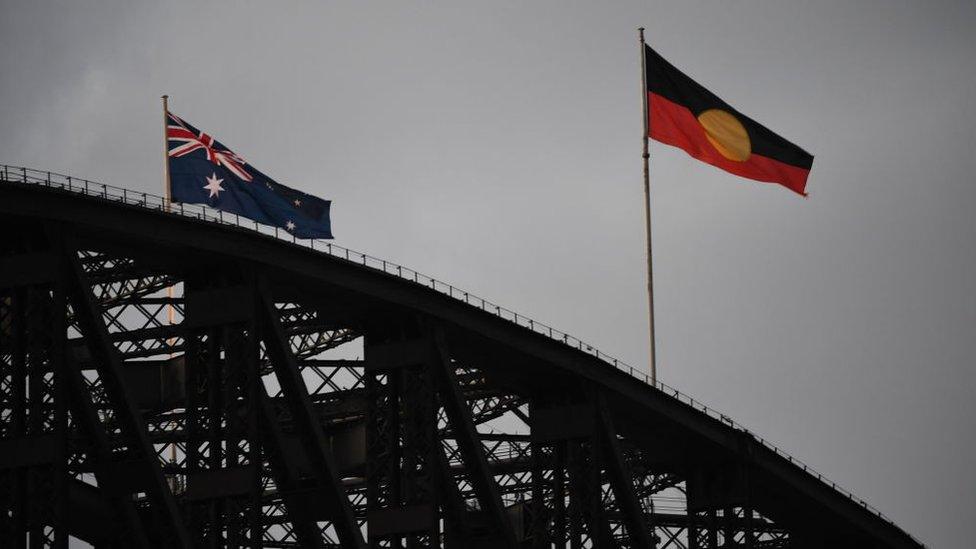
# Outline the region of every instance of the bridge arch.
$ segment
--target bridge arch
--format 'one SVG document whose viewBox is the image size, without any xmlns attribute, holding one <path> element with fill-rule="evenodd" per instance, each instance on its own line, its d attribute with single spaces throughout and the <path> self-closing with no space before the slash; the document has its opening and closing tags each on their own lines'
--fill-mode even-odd
<svg viewBox="0 0 976 549">
<path fill-rule="evenodd" d="M 167 208 L 158 197 L 47 172 L 0 166 L 0 507 L 0 538 L 64 545 L 69 535 L 101 547 L 197 547 L 218 542 L 231 547 L 422 547 L 921 547 L 918 542 L 869 506 L 727 417 L 662 384 L 651 385 L 634 369 L 575 338 L 407 268 L 327 243 L 295 241 L 232 216 L 184 205 Z"/>
</svg>

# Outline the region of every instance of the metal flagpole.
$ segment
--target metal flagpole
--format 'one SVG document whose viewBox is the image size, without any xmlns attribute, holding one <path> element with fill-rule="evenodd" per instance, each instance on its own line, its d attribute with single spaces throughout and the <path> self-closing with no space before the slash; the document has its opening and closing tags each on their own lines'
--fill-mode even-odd
<svg viewBox="0 0 976 549">
<path fill-rule="evenodd" d="M 162 95 L 163 117 L 164 172 L 164 210 L 169 213 L 171 206 L 171 192 L 170 175 L 168 157 L 168 95 Z M 174 285 L 167 286 L 167 296 L 168 300 L 167 309 L 167 319 L 170 326 L 175 325 L 175 309 L 173 304 L 174 294 Z M 178 488 L 178 477 L 174 476 L 169 479 L 170 489 L 175 493 Z M 175 464 L 177 460 L 176 449 L 176 444 L 170 446 L 170 462 Z M 175 338 L 170 338 L 167 342 L 171 350 L 176 341 Z M 169 352 L 169 360 L 173 359 L 175 353 Z"/>
<path fill-rule="evenodd" d="M 164 156 L 164 208 L 169 213 L 171 204 L 170 175 L 168 157 L 168 95 L 162 95 L 163 117 L 163 134 Z M 175 318 L 175 311 L 172 304 L 173 294 L 173 287 L 169 286 L 167 290 L 168 297 L 170 301 L 168 305 L 168 320 L 170 325 L 174 324 Z"/>
<path fill-rule="evenodd" d="M 646 65 L 645 58 L 645 47 L 644 28 L 640 27 L 639 32 L 641 68 L 642 80 L 641 92 L 643 111 L 643 133 L 642 137 L 643 183 L 645 199 L 647 278 L 648 301 L 649 335 L 649 365 L 650 377 L 652 384 L 656 383 L 656 355 L 653 282 L 652 253 L 652 235 L 651 212 L 649 185 L 649 154 L 648 150 L 649 134 L 649 120 Z"/>
<path fill-rule="evenodd" d="M 167 130 L 168 124 L 168 95 L 162 95 L 163 115 L 164 175 L 164 207 L 165 211 L 169 212 L 171 203 L 170 176 L 168 157 L 168 134 Z M 169 302 L 167 308 L 168 322 L 172 326 L 175 322 L 175 310 L 172 302 L 174 294 L 174 290 L 171 284 L 167 289 L 167 294 Z M 174 340 L 170 340 L 170 345 L 176 342 Z M 174 355 L 170 352 L 170 359 Z"/>
</svg>

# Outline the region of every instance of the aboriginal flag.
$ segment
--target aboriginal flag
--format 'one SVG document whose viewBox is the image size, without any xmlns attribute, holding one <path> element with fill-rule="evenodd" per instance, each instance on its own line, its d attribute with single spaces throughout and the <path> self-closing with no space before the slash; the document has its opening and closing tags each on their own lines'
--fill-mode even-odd
<svg viewBox="0 0 976 549">
<path fill-rule="evenodd" d="M 648 99 L 649 137 L 684 150 L 693 157 L 734 174 L 754 180 L 780 184 L 802 195 L 806 195 L 805 189 L 807 177 L 812 166 L 813 156 L 738 111 L 680 71 L 645 44 L 646 83 Z"/>
</svg>

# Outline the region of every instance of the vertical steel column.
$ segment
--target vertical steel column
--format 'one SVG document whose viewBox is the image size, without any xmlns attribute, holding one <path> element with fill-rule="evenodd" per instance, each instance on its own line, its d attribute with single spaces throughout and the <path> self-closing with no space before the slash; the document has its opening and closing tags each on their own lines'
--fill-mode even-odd
<svg viewBox="0 0 976 549">
<path fill-rule="evenodd" d="M 436 458 L 433 451 L 441 451 L 436 433 L 437 421 L 432 373 L 429 364 L 421 364 L 413 367 L 401 368 L 398 372 L 403 378 L 402 409 L 404 426 L 403 435 L 404 444 L 402 467 L 400 473 L 403 479 L 403 501 L 404 505 L 429 506 L 436 511 L 438 504 L 434 483 L 436 472 Z M 434 519 L 426 530 L 410 534 L 407 538 L 408 549 L 419 549 L 440 546 L 438 521 Z"/>
<path fill-rule="evenodd" d="M 754 524 L 755 516 L 750 502 L 747 502 L 747 506 L 743 508 L 743 518 L 745 522 L 743 538 L 743 545 L 744 549 L 753 549 L 756 544 L 756 534 Z"/>
<path fill-rule="evenodd" d="M 256 400 L 253 385 L 256 381 L 258 352 L 249 338 L 253 331 L 253 319 L 243 323 L 226 324 L 212 331 L 211 335 L 217 344 L 210 354 L 214 357 L 209 374 L 212 389 L 209 393 L 211 422 L 221 423 L 215 428 L 211 425 L 211 453 L 209 457 L 211 469 L 224 469 L 232 471 L 249 470 L 250 474 L 249 489 L 243 494 L 237 493 L 211 500 L 212 518 L 210 523 L 211 543 L 229 547 L 258 546 L 261 542 L 261 496 L 260 471 L 262 466 L 260 436 L 256 427 Z M 222 532 L 226 532 L 223 542 L 219 538 Z M 217 360 L 222 350 L 224 359 Z M 249 446 L 246 450 L 241 447 L 245 443 Z"/>
<path fill-rule="evenodd" d="M 586 500 L 582 484 L 585 468 L 581 454 L 579 440 L 569 440 L 565 442 L 567 449 L 567 468 L 569 479 L 569 504 L 567 510 L 568 534 L 571 549 L 582 549 L 585 530 L 583 523 L 583 509 Z"/>
<path fill-rule="evenodd" d="M 599 433 L 595 430 L 582 445 L 588 452 L 586 463 L 587 467 L 585 475 L 585 481 L 588 489 L 585 516 L 587 520 L 587 524 L 595 549 L 611 548 L 611 539 L 610 528 L 605 516 L 604 507 L 602 481 L 602 474 L 604 466 L 603 451 L 603 445 Z"/>
<path fill-rule="evenodd" d="M 248 531 L 248 549 L 259 549 L 263 544 L 263 518 L 262 499 L 263 495 L 262 472 L 264 466 L 262 440 L 260 429 L 259 399 L 265 391 L 259 373 L 259 345 L 255 322 L 251 320 L 246 327 L 243 344 L 243 356 L 240 366 L 242 374 L 242 395 L 246 408 L 245 420 L 248 445 L 246 458 L 253 468 L 246 520 Z"/>
<path fill-rule="evenodd" d="M 566 471 L 567 467 L 568 447 L 572 441 L 550 438 L 543 432 L 538 424 L 546 405 L 539 397 L 532 397 L 529 402 L 529 421 L 532 432 L 530 445 L 532 465 L 532 492 L 531 507 L 533 548 L 538 549 L 554 547 L 558 549 L 566 549 L 567 539 L 575 529 L 569 522 L 570 516 L 566 505 L 567 493 Z"/>
<path fill-rule="evenodd" d="M 568 440 L 568 462 L 570 497 L 569 515 L 570 543 L 572 548 L 583 547 L 587 540 L 596 548 L 611 547 L 612 540 L 609 525 L 605 517 L 603 502 L 602 479 L 603 462 L 600 435 L 597 431 L 598 416 L 590 420 L 588 431 L 585 436 L 577 436 Z M 599 413 L 594 409 L 588 413 L 595 415 Z"/>
<path fill-rule="evenodd" d="M 44 335 L 50 321 L 48 304 L 40 288 L 32 287 L 28 289 L 28 367 L 27 371 L 28 413 L 27 431 L 29 436 L 36 437 L 43 435 L 46 429 L 47 389 L 47 371 L 50 365 L 46 359 L 49 342 Z M 42 549 L 48 540 L 45 534 L 45 523 L 50 520 L 48 499 L 51 495 L 46 484 L 51 481 L 50 470 L 46 473 L 39 470 L 42 466 L 38 464 L 27 468 L 28 475 L 27 489 L 28 493 L 29 547 L 33 549 Z"/>
<path fill-rule="evenodd" d="M 550 548 L 550 537 L 549 526 L 552 520 L 552 512 L 550 502 L 555 499 L 555 493 L 553 476 L 554 462 L 553 449 L 540 442 L 534 441 L 530 443 L 531 465 L 532 496 L 530 501 L 531 533 L 533 541 L 532 545 L 533 549 Z M 530 402 L 530 418 L 533 410 L 533 406 Z"/>
<path fill-rule="evenodd" d="M 568 514 L 566 501 L 568 496 L 567 489 L 566 475 L 568 458 L 568 441 L 558 441 L 553 449 L 554 454 L 553 471 L 552 469 L 554 494 L 552 538 L 556 549 L 565 549 L 567 540 Z"/>
<path fill-rule="evenodd" d="M 33 443 L 37 449 L 44 440 L 51 453 L 35 452 L 28 461 L 7 472 L 8 478 L 12 477 L 10 515 L 13 527 L 8 540 L 16 547 L 28 546 L 32 548 L 52 547 L 63 549 L 67 547 L 67 406 L 64 376 L 64 352 L 66 333 L 66 311 L 63 287 L 55 275 L 54 282 L 28 286 L 15 293 L 14 315 L 7 327 L 18 340 L 12 348 L 13 375 L 11 420 L 14 428 L 11 434 L 23 444 Z M 0 512 L 7 519 L 6 506 Z"/>
<path fill-rule="evenodd" d="M 712 508 L 707 511 L 708 523 L 708 549 L 716 549 L 718 546 L 718 533 L 717 514 L 716 509 Z"/>
<path fill-rule="evenodd" d="M 25 288 L 16 288 L 10 297 L 11 331 L 11 367 L 9 389 L 9 401 L 11 409 L 11 427 L 7 434 L 9 438 L 21 438 L 27 435 L 27 395 L 26 391 L 27 377 L 26 367 L 27 341 L 26 312 L 26 298 L 27 292 Z M 10 540 L 13 547 L 21 548 L 26 547 L 27 539 L 27 472 L 22 468 L 15 468 L 7 471 L 12 491 Z"/>
<path fill-rule="evenodd" d="M 67 310 L 63 279 L 59 276 L 52 294 L 51 343 L 50 351 L 53 370 L 53 398 L 54 402 L 53 429 L 56 442 L 53 471 L 54 505 L 53 513 L 54 541 L 53 548 L 58 549 L 68 549 L 68 462 L 69 456 L 68 391 L 66 385 L 66 364 L 65 357 L 67 342 Z"/>
<path fill-rule="evenodd" d="M 596 417 L 594 423 L 594 428 L 589 437 L 580 441 L 580 447 L 584 458 L 582 464 L 585 468 L 580 480 L 583 481 L 583 496 L 585 500 L 583 507 L 584 520 L 594 547 L 598 549 L 613 547 L 613 539 L 607 519 L 603 497 L 603 472 L 605 468 L 604 445 L 598 426 L 600 418 Z M 596 405 L 594 412 L 597 416 L 600 412 L 600 406 Z"/>
<path fill-rule="evenodd" d="M 736 530 L 735 523 L 736 516 L 735 509 L 731 506 L 726 506 L 723 510 L 723 516 L 724 520 L 722 532 L 722 545 L 729 546 L 733 544 Z"/>
<path fill-rule="evenodd" d="M 12 342 L 14 329 L 11 303 L 12 295 L 8 288 L 1 288 L 0 293 L 0 411 L 6 412 L 6 421 L 0 423 L 0 439 L 11 438 L 10 428 L 12 423 L 13 410 L 12 406 L 13 378 Z M 15 472 L 10 468 L 0 469 L 0 539 L 6 539 L 12 544 L 16 541 L 13 529 L 14 499 L 14 480 Z"/>
<path fill-rule="evenodd" d="M 686 517 L 688 522 L 687 531 L 687 535 L 688 549 L 702 549 L 702 544 L 700 543 L 699 534 L 700 530 L 698 526 L 698 513 L 686 512 Z"/>
<path fill-rule="evenodd" d="M 45 251 L 20 256 L 26 262 L 39 262 L 49 267 L 42 272 L 34 272 L 32 278 L 0 292 L 0 358 L 0 415 L 6 416 L 0 426 L 0 437 L 6 444 L 26 448 L 19 460 L 17 451 L 1 457 L 14 457 L 0 468 L 0 546 L 67 549 L 68 540 L 69 423 L 66 357 L 67 333 L 67 310 L 63 272 L 55 254 Z"/>
<path fill-rule="evenodd" d="M 221 350 L 219 346 L 221 327 L 208 329 L 206 360 L 206 392 L 207 398 L 206 415 L 207 453 L 205 462 L 207 470 L 221 470 L 223 461 L 223 427 L 222 406 L 224 387 L 222 378 L 223 366 L 220 354 Z M 212 498 L 205 502 L 206 527 L 199 533 L 203 536 L 204 546 L 214 549 L 219 549 L 224 528 L 222 503 L 219 498 Z"/>
<path fill-rule="evenodd" d="M 241 445 L 245 442 L 246 402 L 241 399 L 244 379 L 243 342 L 240 325 L 222 327 L 222 345 L 224 349 L 224 362 L 222 415 L 225 421 L 224 448 L 224 466 L 229 469 L 236 469 L 248 464 L 241 452 Z M 223 500 L 224 525 L 226 529 L 226 542 L 228 547 L 238 548 L 243 546 L 247 531 L 242 516 L 246 511 L 247 495 L 237 495 Z"/>
<path fill-rule="evenodd" d="M 416 326 L 411 319 L 402 319 L 403 323 L 367 333 L 365 370 L 368 401 L 367 420 L 367 510 L 370 547 L 400 547 L 404 540 L 410 548 L 440 546 L 440 512 L 444 499 L 455 499 L 446 503 L 447 519 L 459 524 L 465 511 L 459 498 L 448 484 L 455 482 L 444 457 L 438 433 L 438 410 L 435 371 L 431 363 L 434 349 L 430 339 L 415 339 Z M 452 544 L 465 532 L 465 528 L 451 528 Z"/>
<path fill-rule="evenodd" d="M 192 477 L 203 470 L 203 458 L 201 450 L 203 442 L 201 423 L 201 396 L 205 394 L 206 377 L 200 375 L 205 365 L 205 354 L 202 348 L 199 335 L 195 330 L 187 329 L 184 333 L 184 357 L 186 402 L 184 416 L 185 456 L 184 465 L 187 484 Z M 185 501 L 182 506 L 189 533 L 193 536 L 195 545 L 201 543 L 199 532 L 203 529 L 204 518 L 199 511 L 198 506 L 192 502 Z M 187 291 L 188 282 L 185 282 L 184 291 Z"/>
<path fill-rule="evenodd" d="M 399 381 L 395 371 L 380 371 L 368 368 L 364 374 L 368 401 L 367 416 L 367 512 L 371 519 L 384 510 L 399 503 L 400 494 L 399 489 Z M 376 534 L 377 529 L 374 525 L 369 528 L 369 548 L 376 549 L 383 547 L 382 538 Z M 391 546 L 397 548 L 401 547 L 400 538 L 394 537 Z"/>
</svg>

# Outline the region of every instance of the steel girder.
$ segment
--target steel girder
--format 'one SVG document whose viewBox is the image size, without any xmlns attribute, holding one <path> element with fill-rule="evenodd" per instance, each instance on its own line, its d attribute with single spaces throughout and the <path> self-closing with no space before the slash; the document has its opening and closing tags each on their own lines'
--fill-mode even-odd
<svg viewBox="0 0 976 549">
<path fill-rule="evenodd" d="M 627 409 L 635 400 L 585 376 L 575 357 L 508 341 L 494 326 L 458 323 L 451 310 L 407 305 L 421 301 L 405 287 L 403 300 L 379 289 L 385 279 L 352 288 L 349 276 L 370 278 L 359 266 L 308 283 L 308 273 L 242 253 L 167 244 L 147 254 L 142 237 L 105 230 L 89 231 L 82 222 L 40 220 L 44 230 L 28 229 L 38 218 L 4 217 L 0 255 L 0 535 L 14 547 L 64 547 L 70 535 L 101 547 L 157 546 L 232 547 L 619 547 L 623 548 L 820 547 L 844 545 L 821 531 L 825 513 L 810 527 L 796 521 L 795 496 L 770 481 L 748 456 L 718 452 L 702 434 L 685 430 L 687 410 Z M 845 526 L 850 545 L 887 546 Z"/>
<path fill-rule="evenodd" d="M 215 288 L 197 288 L 190 273 L 170 274 L 138 269 L 138 262 L 88 250 L 74 250 L 64 259 L 74 270 L 76 310 L 65 308 L 65 319 L 79 325 L 71 371 L 74 393 L 94 392 L 101 402 L 88 409 L 74 403 L 72 416 L 90 439 L 86 465 L 98 478 L 96 464 L 110 460 L 113 442 L 99 430 L 101 415 L 135 398 L 108 394 L 100 377 L 102 363 L 134 368 L 141 358 L 166 356 L 166 363 L 182 365 L 184 389 L 143 407 L 144 437 L 155 444 L 156 466 L 166 479 L 155 491 L 180 501 L 180 510 L 172 515 L 193 546 L 269 547 L 342 545 L 339 527 L 318 522 L 313 507 L 336 507 L 309 496 L 318 490 L 302 472 L 335 470 L 337 466 L 322 466 L 329 452 L 319 452 L 320 465 L 308 467 L 313 453 L 330 446 L 324 434 L 316 438 L 314 426 L 330 428 L 336 419 L 363 423 L 373 410 L 386 410 L 389 420 L 403 432 L 394 438 L 401 447 L 384 490 L 401 493 L 404 505 L 428 505 L 432 519 L 422 535 L 393 535 L 413 545 L 537 546 L 551 536 L 556 546 L 651 546 L 650 538 L 640 533 L 652 514 L 638 512 L 642 522 L 635 522 L 636 487 L 622 482 L 629 474 L 604 411 L 601 431 L 584 440 L 562 443 L 550 450 L 528 444 L 527 436 L 480 433 L 476 427 L 504 418 L 528 428 L 527 397 L 494 385 L 476 368 L 464 368 L 451 355 L 443 328 L 422 330 L 414 320 L 407 323 L 427 349 L 420 363 L 394 374 L 379 403 L 363 397 L 377 377 L 361 361 L 307 358 L 356 340 L 361 334 L 353 329 L 325 330 L 314 308 L 278 305 L 252 281 L 253 316 L 200 319 L 183 297 L 159 297 L 160 291 L 182 282 L 197 297 Z M 112 481 L 99 483 L 99 498 L 109 502 L 108 520 L 123 526 L 121 538 L 138 545 L 158 545 L 159 525 L 141 519 L 152 500 L 121 501 L 106 487 Z M 354 547 L 370 501 L 383 498 L 358 498 L 357 484 L 326 475 L 349 510 L 344 521 Z M 549 479 L 562 484 L 562 498 L 551 497 L 553 510 L 542 510 L 532 487 Z M 287 432 L 312 433 L 303 458 L 295 460 L 296 445 Z M 367 480 L 383 486 L 384 476 L 369 467 L 385 463 L 368 451 Z M 541 538 L 529 523 L 533 515 L 556 517 Z M 55 528 L 51 518 L 48 537 L 66 538 L 68 528 Z M 161 318 L 170 306 L 181 321 L 171 326 Z M 533 466 L 548 455 L 556 457 L 547 467 Z M 658 519 L 662 528 L 675 528 L 675 520 Z M 8 298 L 11 319 L 20 300 Z M 225 278 L 233 282 L 244 276 L 238 271 Z M 403 401 L 391 407 L 390 394 Z M 235 486 L 213 487 L 222 480 Z M 434 522 L 444 521 L 443 535 Z M 11 337 L 19 331 L 11 320 Z M 616 505 L 622 494 L 628 505 Z M 344 372 L 345 385 L 336 380 Z"/>
<path fill-rule="evenodd" d="M 35 545 L 64 546 L 68 534 L 102 545 L 261 547 L 357 547 L 369 531 L 371 547 L 454 547 L 717 547 L 709 514 L 657 513 L 646 503 L 676 482 L 654 482 L 664 475 L 633 472 L 627 441 L 616 433 L 606 406 L 589 404 L 592 431 L 550 443 L 533 443 L 530 401 L 574 401 L 577 391 L 537 395 L 494 382 L 480 363 L 452 353 L 449 332 L 433 319 L 396 316 L 366 327 L 356 321 L 338 328 L 320 320 L 320 304 L 276 303 L 269 282 L 260 283 L 245 267 L 228 268 L 218 277 L 186 269 L 166 273 L 136 260 L 61 242 L 64 277 L 42 283 L 69 290 L 42 292 L 44 305 L 27 308 L 23 296 L 37 291 L 18 287 L 5 289 L 2 312 L 6 320 L 9 423 L 16 430 L 26 409 L 18 405 L 15 375 L 25 376 L 23 363 L 56 361 L 20 348 L 40 345 L 24 333 L 24 322 L 42 325 L 58 309 L 58 295 L 70 298 L 60 308 L 67 330 L 54 329 L 71 351 L 63 384 L 70 394 L 73 436 L 56 435 L 63 447 L 76 446 L 78 466 L 59 475 L 45 468 L 41 478 L 88 494 L 101 505 L 95 515 L 113 526 L 117 541 L 105 540 L 55 519 L 57 510 L 18 512 L 29 500 L 11 489 L 9 530 L 20 519 L 21 538 Z M 336 431 L 353 425 L 364 427 L 366 463 L 347 465 L 345 477 L 333 457 Z M 331 350 L 360 341 L 367 335 L 366 360 L 322 357 Z M 139 385 L 143 365 L 150 365 L 165 380 L 151 396 Z M 782 541 L 785 532 L 759 519 L 749 529 Z M 38 467 L 5 468 L 17 479 Z M 69 514 L 70 495 L 50 500 Z M 213 312 L 225 300 L 251 305 Z M 124 468 L 124 480 L 108 480 L 108 469 Z M 114 457 L 121 447 L 131 454 L 120 463 Z M 54 392 L 56 375 L 49 375 L 48 392 Z M 175 324 L 165 319 L 172 308 Z"/>
</svg>

